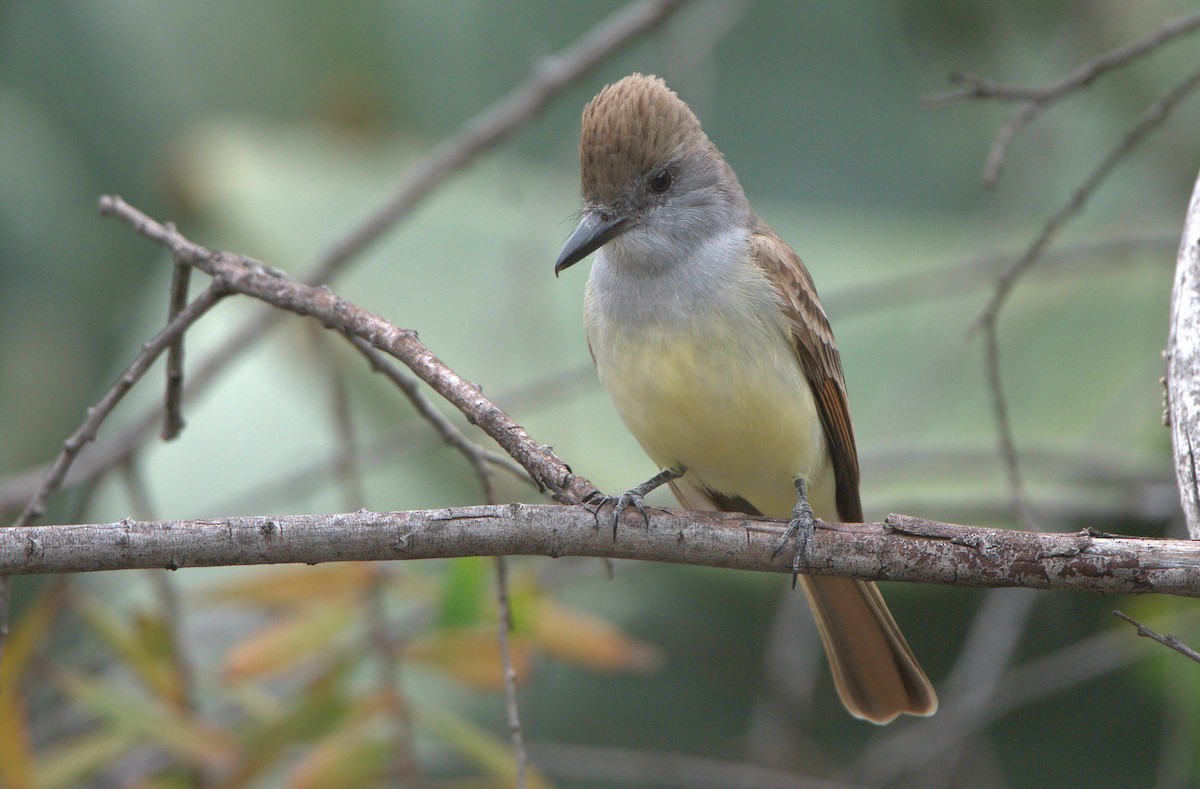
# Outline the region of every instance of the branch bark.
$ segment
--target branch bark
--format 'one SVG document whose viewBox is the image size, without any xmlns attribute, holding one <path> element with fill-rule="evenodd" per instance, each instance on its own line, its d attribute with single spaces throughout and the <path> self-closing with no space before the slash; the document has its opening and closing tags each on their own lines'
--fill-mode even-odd
<svg viewBox="0 0 1200 789">
<path fill-rule="evenodd" d="M 1171 322 L 1166 353 L 1167 363 L 1167 417 L 1170 423 L 1174 448 L 1176 477 L 1189 535 L 1194 539 L 1200 539 L 1200 450 L 1200 176 L 1198 176 L 1188 208 L 1177 257 L 1177 264 L 1171 304 Z"/>
<path fill-rule="evenodd" d="M 139 568 L 168 568 L 366 560 L 403 560 L 500 555 L 581 556 L 644 560 L 767 572 L 790 572 L 790 561 L 771 558 L 786 523 L 738 514 L 649 509 L 648 528 L 637 515 L 627 517 L 615 542 L 607 529 L 597 529 L 594 513 L 586 507 L 512 504 L 387 513 L 363 511 L 329 515 L 237 517 L 204 520 L 17 527 L 0 530 L 0 574 L 70 573 Z M 1156 593 L 1200 598 L 1200 542 L 1115 536 L 1088 532 L 1050 534 L 941 523 L 893 514 L 882 524 L 821 524 L 812 541 L 812 574 L 975 587 L 1014 587 L 1131 594 Z"/>
</svg>

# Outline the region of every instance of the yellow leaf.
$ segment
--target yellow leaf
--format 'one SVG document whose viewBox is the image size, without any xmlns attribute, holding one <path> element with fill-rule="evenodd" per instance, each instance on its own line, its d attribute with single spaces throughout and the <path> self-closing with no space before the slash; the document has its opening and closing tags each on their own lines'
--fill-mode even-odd
<svg viewBox="0 0 1200 789">
<path fill-rule="evenodd" d="M 249 683 L 232 688 L 229 695 L 237 700 L 240 706 L 251 712 L 249 720 L 239 727 L 239 734 L 244 747 L 242 759 L 235 769 L 223 777 L 222 785 L 234 789 L 260 785 L 260 777 L 302 744 L 354 724 L 358 716 L 366 714 L 352 704 L 347 695 L 347 679 L 356 664 L 356 657 L 343 653 L 319 668 L 301 687 L 266 705 L 248 700 L 262 689 Z"/>
<path fill-rule="evenodd" d="M 645 672 L 656 670 L 662 663 L 661 651 L 656 647 L 628 636 L 607 620 L 565 607 L 547 597 L 531 602 L 527 614 L 526 631 L 532 644 L 548 655 L 573 664 L 601 671 L 624 671 Z"/>
<path fill-rule="evenodd" d="M 382 777 L 394 744 L 383 733 L 365 726 L 357 726 L 342 729 L 319 742 L 300 759 L 292 771 L 287 785 L 293 789 L 321 789 L 325 787 L 358 787 L 375 785 Z"/>
<path fill-rule="evenodd" d="M 3 644 L 3 652 L 0 661 L 0 786 L 17 789 L 33 786 L 35 761 L 20 684 L 26 670 L 46 636 L 65 599 L 67 584 L 64 580 L 49 585 L 24 612 Z"/>
<path fill-rule="evenodd" d="M 152 692 L 178 706 L 183 707 L 183 681 L 168 647 L 164 647 L 162 636 L 152 633 L 151 616 L 139 614 L 134 627 L 129 627 L 107 606 L 86 596 L 77 596 L 76 608 L 84 620 L 121 659 L 125 665 L 139 677 Z M 159 623 L 158 628 L 166 628 L 165 624 Z"/>
<path fill-rule="evenodd" d="M 502 690 L 504 686 L 504 673 L 496 630 L 492 628 L 439 629 L 408 642 L 405 649 L 405 660 L 426 664 L 472 687 L 488 691 Z M 509 634 L 509 653 L 518 682 L 527 679 L 531 671 L 530 648 L 523 638 Z"/>
<path fill-rule="evenodd" d="M 354 610 L 344 605 L 323 605 L 312 609 L 298 610 L 285 618 L 258 631 L 233 648 L 225 657 L 223 675 L 226 680 L 238 681 L 257 676 L 279 673 L 309 659 L 333 643 L 354 620 Z"/>
<path fill-rule="evenodd" d="M 428 731 L 453 748 L 469 762 L 485 772 L 493 779 L 503 780 L 506 786 L 514 786 L 516 773 L 515 757 L 509 741 L 498 737 L 484 730 L 469 720 L 451 711 L 446 707 L 423 706 L 418 709 L 417 723 L 421 728 Z M 527 784 L 534 789 L 550 789 L 553 784 L 530 762 L 526 767 Z"/>
<path fill-rule="evenodd" d="M 231 764 L 238 750 L 237 743 L 225 732 L 209 726 L 195 716 L 164 704 L 157 698 L 130 694 L 128 688 L 61 669 L 55 676 L 63 689 L 84 706 L 105 720 L 109 727 L 121 734 L 134 735 L 142 742 L 157 745 L 190 765 L 205 768 L 223 767 Z"/>
<path fill-rule="evenodd" d="M 41 752 L 37 772 L 37 786 L 41 789 L 63 789 L 80 785 L 97 772 L 108 767 L 118 758 L 144 742 L 140 736 L 106 727 L 90 731 L 73 740 L 51 745 Z"/>
<path fill-rule="evenodd" d="M 330 602 L 341 599 L 361 597 L 382 576 L 382 569 L 372 562 L 336 562 L 312 566 L 303 565 L 278 569 L 274 568 L 255 571 L 250 575 L 207 591 L 207 597 L 218 602 L 234 602 L 272 608 Z"/>
</svg>

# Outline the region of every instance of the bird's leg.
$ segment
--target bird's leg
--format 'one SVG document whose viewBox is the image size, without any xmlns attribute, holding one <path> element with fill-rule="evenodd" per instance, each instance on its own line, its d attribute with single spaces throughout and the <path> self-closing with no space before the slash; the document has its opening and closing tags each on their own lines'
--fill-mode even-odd
<svg viewBox="0 0 1200 789">
<path fill-rule="evenodd" d="M 773 559 L 791 539 L 796 538 L 797 545 L 792 564 L 792 586 L 795 587 L 801 566 L 808 567 L 811 562 L 811 539 L 815 530 L 814 514 L 807 498 L 805 480 L 798 477 L 795 481 L 797 501 L 792 513 L 792 517 L 780 543 L 772 554 Z"/>
<path fill-rule="evenodd" d="M 607 504 L 613 505 L 612 528 L 614 541 L 621 516 L 626 509 L 633 507 L 640 513 L 648 528 L 649 519 L 645 509 L 644 497 L 662 485 L 680 477 L 686 472 L 686 468 L 682 467 L 664 469 L 654 476 L 619 496 L 609 496 L 597 492 L 584 503 L 595 507 L 593 512 L 596 518 L 596 526 L 599 527 L 599 512 Z"/>
</svg>

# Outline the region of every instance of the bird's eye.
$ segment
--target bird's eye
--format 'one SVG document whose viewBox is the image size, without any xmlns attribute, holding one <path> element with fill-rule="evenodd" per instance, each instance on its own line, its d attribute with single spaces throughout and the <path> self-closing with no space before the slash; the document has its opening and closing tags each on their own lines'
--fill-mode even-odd
<svg viewBox="0 0 1200 789">
<path fill-rule="evenodd" d="M 652 192 L 659 194 L 666 192 L 670 188 L 672 181 L 672 171 L 668 168 L 664 168 L 652 176 L 649 182 L 649 186 Z"/>
</svg>

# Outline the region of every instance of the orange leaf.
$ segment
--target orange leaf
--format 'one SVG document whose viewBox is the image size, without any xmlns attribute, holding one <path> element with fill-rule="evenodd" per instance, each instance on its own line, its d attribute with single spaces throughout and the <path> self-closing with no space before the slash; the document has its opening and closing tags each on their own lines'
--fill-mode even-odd
<svg viewBox="0 0 1200 789">
<path fill-rule="evenodd" d="M 531 601 L 527 616 L 527 632 L 533 645 L 539 648 L 549 655 L 573 664 L 601 671 L 623 671 L 646 672 L 657 669 L 662 663 L 661 651 L 657 647 L 625 635 L 612 623 L 598 617 L 565 607 L 550 599 Z"/>
<path fill-rule="evenodd" d="M 428 665 L 470 686 L 483 690 L 501 690 L 504 686 L 504 673 L 496 631 L 491 628 L 471 628 L 467 629 L 441 629 L 408 642 L 405 651 L 405 659 Z M 509 634 L 509 651 L 518 682 L 528 678 L 531 668 L 529 645 L 523 638 Z"/>
<path fill-rule="evenodd" d="M 302 757 L 292 770 L 288 786 L 294 789 L 319 789 L 326 787 L 373 786 L 381 779 L 394 743 L 379 730 L 373 731 L 362 725 L 340 730 L 318 743 Z"/>
<path fill-rule="evenodd" d="M 287 617 L 256 632 L 229 651 L 225 657 L 223 675 L 226 680 L 237 681 L 260 675 L 279 673 L 309 659 L 333 643 L 354 620 L 353 611 L 344 605 L 323 605 L 314 609 L 298 611 Z"/>
<path fill-rule="evenodd" d="M 209 768 L 225 768 L 234 761 L 240 746 L 229 732 L 211 725 L 194 714 L 182 712 L 154 697 L 140 698 L 131 695 L 128 688 L 119 683 L 87 676 L 61 668 L 56 673 L 56 682 L 80 704 L 102 718 L 113 731 L 135 736 L 140 741 L 158 745 L 192 765 Z"/>
<path fill-rule="evenodd" d="M 280 607 L 311 604 L 315 602 L 329 602 L 340 599 L 361 597 L 370 586 L 378 581 L 382 570 L 372 562 L 341 562 L 310 566 L 298 566 L 281 569 L 257 570 L 248 576 L 209 590 L 207 596 L 214 601 L 241 603 L 265 607 Z"/>
<path fill-rule="evenodd" d="M 0 666 L 0 786 L 16 789 L 33 786 L 35 762 L 20 683 L 38 648 L 46 636 L 65 599 L 67 582 L 59 581 L 48 586 L 24 612 L 5 641 Z"/>
<path fill-rule="evenodd" d="M 134 672 L 153 693 L 182 709 L 184 705 L 184 684 L 175 662 L 167 630 L 169 626 L 160 616 L 138 613 L 132 627 L 107 605 L 85 595 L 76 595 L 76 608 L 81 617 L 130 670 Z"/>
</svg>

